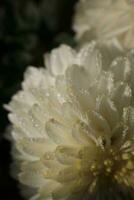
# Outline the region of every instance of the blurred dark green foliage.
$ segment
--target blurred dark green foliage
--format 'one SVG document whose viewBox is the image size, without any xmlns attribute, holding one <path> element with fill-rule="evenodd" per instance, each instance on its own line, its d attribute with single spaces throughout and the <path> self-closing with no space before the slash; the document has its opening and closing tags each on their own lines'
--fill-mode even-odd
<svg viewBox="0 0 134 200">
<path fill-rule="evenodd" d="M 10 178 L 9 173 L 9 163 L 11 162 L 10 153 L 10 145 L 7 141 L 3 139 L 3 134 L 5 131 L 6 126 L 8 126 L 7 113 L 2 106 L 3 104 L 8 102 L 13 94 L 20 88 L 21 82 L 23 78 L 23 74 L 25 70 L 28 65 L 43 66 L 43 54 L 47 51 L 57 46 L 61 43 L 66 43 L 71 45 L 75 45 L 73 38 L 73 33 L 71 29 L 71 25 L 74 6 L 77 0 L 1 0 L 0 3 L 0 106 L 0 159 L 0 183 L 1 199 L 4 200 L 12 199 L 17 200 L 21 199 L 18 193 L 17 186 L 16 182 Z"/>
</svg>

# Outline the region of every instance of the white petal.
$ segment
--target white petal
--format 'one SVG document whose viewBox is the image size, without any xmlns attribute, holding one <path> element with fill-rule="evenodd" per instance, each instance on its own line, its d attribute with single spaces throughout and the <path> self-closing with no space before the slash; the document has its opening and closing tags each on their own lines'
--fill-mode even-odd
<svg viewBox="0 0 134 200">
<path fill-rule="evenodd" d="M 97 105 L 98 109 L 97 107 L 98 112 L 100 112 L 102 116 L 106 119 L 109 124 L 109 125 L 111 128 L 112 129 L 114 128 L 119 121 L 119 116 L 118 111 L 114 104 L 111 100 L 104 96 L 102 97 L 99 99 L 98 98 Z"/>
<path fill-rule="evenodd" d="M 34 162 L 36 163 L 32 162 L 34 163 L 26 163 L 25 165 L 25 162 L 22 166 L 22 171 L 19 175 L 19 179 L 21 182 L 22 183 L 29 186 L 33 187 L 37 188 L 36 187 L 38 188 L 44 185 L 45 183 L 45 177 L 44 179 L 43 174 L 44 166 L 37 162 L 38 163 Z"/>
<path fill-rule="evenodd" d="M 46 54 L 45 59 L 45 64 L 49 71 L 54 75 L 59 75 L 64 73 L 67 68 L 68 67 L 73 64 L 74 61 L 73 61 L 75 53 L 75 51 L 68 46 L 66 45 L 61 45 L 60 47 L 52 51 L 51 54 Z"/>
<path fill-rule="evenodd" d="M 122 112 L 124 107 L 125 107 L 129 106 L 131 99 L 132 94 L 131 89 L 129 85 L 125 84 L 122 82 L 120 83 L 116 86 L 115 90 L 113 90 L 112 98 L 116 106 L 117 109 L 118 107 L 119 112 L 123 113 Z"/>
<path fill-rule="evenodd" d="M 129 60 L 126 58 L 119 58 L 115 60 L 114 61 L 111 66 L 111 69 L 109 69 L 113 72 L 115 81 L 120 81 L 118 80 L 124 81 L 128 81 L 130 78 L 131 72 L 131 68 Z"/>
<path fill-rule="evenodd" d="M 89 44 L 86 44 L 80 51 L 78 55 L 78 61 L 80 62 L 78 62 L 80 66 L 84 66 L 88 72 L 90 77 L 90 82 L 91 82 L 98 77 L 101 71 L 101 59 L 100 55 L 101 56 L 99 51 L 97 47 L 96 49 L 96 44 L 97 43 L 93 42 Z"/>
<path fill-rule="evenodd" d="M 25 78 L 25 80 L 22 85 L 24 89 L 28 90 L 29 88 L 44 87 L 44 89 L 47 85 L 50 86 L 48 85 L 53 85 L 54 80 L 53 79 L 46 69 L 44 68 L 40 68 L 38 69 L 33 67 L 29 67 L 25 73 L 24 80 Z"/>
<path fill-rule="evenodd" d="M 90 84 L 90 77 L 87 71 L 83 68 L 76 65 L 73 66 L 67 70 L 66 75 L 68 91 L 70 96 L 72 96 L 72 99 L 77 100 L 80 104 L 82 108 L 86 109 L 92 104 L 92 100 L 88 91 Z"/>
<path fill-rule="evenodd" d="M 47 134 L 50 139 L 51 140 L 57 144 L 69 144 L 74 141 L 71 140 L 71 134 L 68 132 L 71 130 L 69 130 L 63 125 L 59 122 L 54 119 L 49 120 L 46 124 L 46 132 Z"/>
</svg>

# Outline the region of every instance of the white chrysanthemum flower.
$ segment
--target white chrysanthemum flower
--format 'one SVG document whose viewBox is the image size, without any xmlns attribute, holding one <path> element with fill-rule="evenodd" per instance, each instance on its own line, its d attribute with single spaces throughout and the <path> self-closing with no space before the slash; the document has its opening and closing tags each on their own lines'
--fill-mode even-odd
<svg viewBox="0 0 134 200">
<path fill-rule="evenodd" d="M 115 200 L 129 197 L 129 200 L 134 197 L 134 94 L 134 59 L 132 53 L 124 55 L 116 49 L 101 46 L 97 47 L 94 41 L 93 43 L 86 45 L 78 52 L 74 51 L 70 47 L 63 45 L 57 49 L 53 50 L 51 54 L 46 55 L 45 61 L 47 69 L 42 68 L 38 69 L 30 67 L 25 74 L 25 79 L 22 85 L 22 90 L 15 95 L 10 103 L 6 108 L 10 111 L 9 118 L 12 123 L 13 127 L 11 134 L 13 146 L 13 154 L 15 162 L 13 166 L 16 170 L 16 175 L 20 182 L 29 188 L 29 194 L 34 195 L 29 199 L 34 200 L 94 200 L 113 199 Z M 119 55 L 118 57 L 113 54 Z"/>
<path fill-rule="evenodd" d="M 126 48 L 129 49 L 133 47 L 134 47 L 134 39 L 133 41 L 134 35 L 134 0 L 80 0 L 76 8 L 76 13 L 74 21 L 74 29 L 76 32 L 76 37 L 80 42 L 89 41 L 95 39 L 102 42 L 114 42 L 119 44 L 122 48 Z"/>
</svg>

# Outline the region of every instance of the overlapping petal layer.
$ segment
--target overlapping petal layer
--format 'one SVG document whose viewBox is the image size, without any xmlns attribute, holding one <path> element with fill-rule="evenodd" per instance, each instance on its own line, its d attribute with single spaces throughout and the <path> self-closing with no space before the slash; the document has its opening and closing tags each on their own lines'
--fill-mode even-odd
<svg viewBox="0 0 134 200">
<path fill-rule="evenodd" d="M 88 41 L 95 39 L 102 43 L 103 42 L 111 42 L 118 43 L 118 44 L 121 48 L 130 49 L 134 47 L 133 36 L 134 38 L 134 1 L 132 0 L 80 0 L 78 3 L 75 16 L 74 19 L 74 29 L 76 32 L 76 37 L 78 40 L 83 42 Z"/>
<path fill-rule="evenodd" d="M 35 194 L 30 200 L 77 200 L 102 199 L 101 188 L 108 187 L 107 192 L 103 192 L 103 196 L 108 200 L 107 193 L 114 191 L 113 195 L 119 197 L 122 193 L 116 191 L 119 187 L 121 191 L 128 190 L 133 190 L 134 170 L 134 60 L 132 52 L 125 54 L 113 46 L 98 45 L 94 42 L 86 45 L 78 52 L 65 45 L 53 50 L 51 54 L 46 55 L 46 69 L 42 68 L 38 69 L 31 67 L 26 71 L 22 88 L 12 99 L 11 103 L 5 107 L 10 111 L 9 118 L 12 123 L 12 130 L 11 134 L 13 146 L 14 166 L 20 182 L 33 190 Z M 96 192 L 100 189 L 100 193 Z"/>
</svg>

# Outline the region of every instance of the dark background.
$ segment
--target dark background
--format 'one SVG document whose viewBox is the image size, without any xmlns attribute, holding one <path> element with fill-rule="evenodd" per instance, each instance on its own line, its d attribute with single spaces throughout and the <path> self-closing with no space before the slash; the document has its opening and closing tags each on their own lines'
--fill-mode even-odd
<svg viewBox="0 0 134 200">
<path fill-rule="evenodd" d="M 9 102 L 10 98 L 20 88 L 20 84 L 23 78 L 23 73 L 28 65 L 33 65 L 38 67 L 43 65 L 43 54 L 48 51 L 62 43 L 66 43 L 74 46 L 75 42 L 73 38 L 74 34 L 71 28 L 72 18 L 74 11 L 74 6 L 77 0 L 4 0 L 0 2 L 0 199 L 3 200 L 13 199 L 14 200 L 21 200 L 22 198 L 19 194 L 19 190 L 16 181 L 11 178 L 9 174 L 9 169 L 11 161 L 10 152 L 10 143 L 3 138 L 5 130 L 9 123 L 7 117 L 7 113 L 2 107 L 3 104 Z"/>
</svg>

